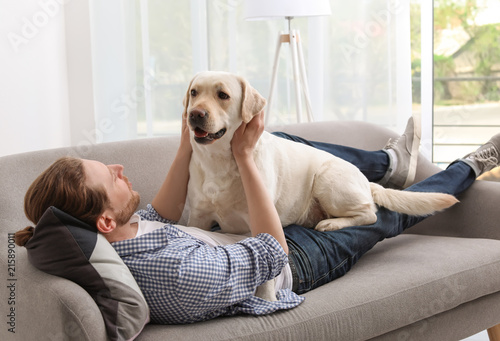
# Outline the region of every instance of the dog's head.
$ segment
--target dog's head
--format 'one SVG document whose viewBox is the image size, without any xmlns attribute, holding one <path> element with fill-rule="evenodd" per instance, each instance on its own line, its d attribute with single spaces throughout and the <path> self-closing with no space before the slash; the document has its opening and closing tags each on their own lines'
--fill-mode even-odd
<svg viewBox="0 0 500 341">
<path fill-rule="evenodd" d="M 266 101 L 244 78 L 232 74 L 221 72 L 203 72 L 198 74 L 192 79 L 184 99 L 184 114 L 191 130 L 194 141 L 200 144 L 207 145 L 219 140 L 226 140 L 228 145 L 236 129 L 240 126 L 241 122 L 247 123 L 264 108 Z"/>
</svg>

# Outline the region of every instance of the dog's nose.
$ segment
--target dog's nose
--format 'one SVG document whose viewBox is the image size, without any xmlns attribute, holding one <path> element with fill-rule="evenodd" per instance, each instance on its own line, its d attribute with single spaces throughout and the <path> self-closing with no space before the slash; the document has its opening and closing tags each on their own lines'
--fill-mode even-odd
<svg viewBox="0 0 500 341">
<path fill-rule="evenodd" d="M 204 110 L 200 109 L 192 109 L 189 114 L 189 118 L 192 123 L 200 123 L 206 121 L 209 115 L 209 113 Z"/>
</svg>

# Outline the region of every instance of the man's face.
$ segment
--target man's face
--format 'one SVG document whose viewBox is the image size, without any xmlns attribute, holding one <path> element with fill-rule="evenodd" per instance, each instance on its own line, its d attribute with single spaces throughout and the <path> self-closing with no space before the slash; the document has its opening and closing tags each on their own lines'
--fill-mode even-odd
<svg viewBox="0 0 500 341">
<path fill-rule="evenodd" d="M 140 201 L 140 196 L 136 191 L 132 190 L 132 186 L 127 177 L 123 175 L 124 166 L 120 165 L 105 165 L 100 162 L 92 160 L 82 160 L 87 178 L 87 185 L 94 187 L 100 186 L 104 188 L 110 201 L 111 208 L 115 215 L 115 219 L 118 226 L 126 224 L 137 209 Z"/>
</svg>

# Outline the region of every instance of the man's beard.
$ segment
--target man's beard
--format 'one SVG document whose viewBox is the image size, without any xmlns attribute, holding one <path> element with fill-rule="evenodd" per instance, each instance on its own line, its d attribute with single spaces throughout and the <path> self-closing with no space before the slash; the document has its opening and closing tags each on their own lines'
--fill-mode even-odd
<svg viewBox="0 0 500 341">
<path fill-rule="evenodd" d="M 140 195 L 136 192 L 131 190 L 132 197 L 131 198 L 128 202 L 125 208 L 121 210 L 114 210 L 116 216 L 115 218 L 117 225 L 118 226 L 122 226 L 128 223 L 133 214 L 135 213 L 139 205 L 140 201 Z"/>
</svg>

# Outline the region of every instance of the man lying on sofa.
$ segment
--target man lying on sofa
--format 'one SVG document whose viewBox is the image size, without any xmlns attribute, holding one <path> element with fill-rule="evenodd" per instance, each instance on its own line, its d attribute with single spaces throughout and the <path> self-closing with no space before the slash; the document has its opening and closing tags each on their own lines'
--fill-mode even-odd
<svg viewBox="0 0 500 341">
<path fill-rule="evenodd" d="M 263 130 L 263 115 L 259 114 L 249 124 L 242 124 L 233 137 L 232 148 L 241 176 L 248 205 L 252 236 L 248 238 L 174 225 L 180 218 L 186 195 L 191 149 L 188 130 L 184 121 L 179 150 L 165 180 L 148 209 L 135 212 L 139 204 L 139 195 L 132 187 L 121 165 L 105 165 L 97 161 L 64 157 L 56 161 L 33 182 L 25 196 L 25 211 L 28 218 L 36 225 L 47 208 L 53 206 L 96 228 L 113 246 L 133 274 L 148 303 L 152 322 L 168 324 L 188 323 L 210 319 L 218 316 L 242 313 L 260 315 L 297 306 L 304 300 L 299 295 L 344 275 L 362 255 L 383 239 L 395 236 L 425 218 L 403 215 L 380 207 L 377 213 L 378 221 L 372 225 L 351 227 L 329 232 L 320 232 L 294 225 L 283 228 L 273 203 L 264 186 L 252 157 L 253 148 Z M 309 142 L 290 136 L 285 137 L 299 140 L 330 152 L 353 163 L 360 168 L 369 180 L 393 187 L 401 187 L 415 171 L 408 168 L 411 158 L 417 157 L 407 148 L 415 138 L 412 118 L 404 135 L 380 151 L 370 152 L 329 144 Z M 453 163 L 445 170 L 404 190 L 426 192 L 440 192 L 455 195 L 467 189 L 479 175 L 499 165 L 500 133 L 478 150 Z M 265 301 L 254 296 L 256 288 L 263 283 L 277 276 L 277 301 Z M 16 233 L 16 244 L 23 246 L 33 236 L 34 228 L 28 227 Z"/>
</svg>

